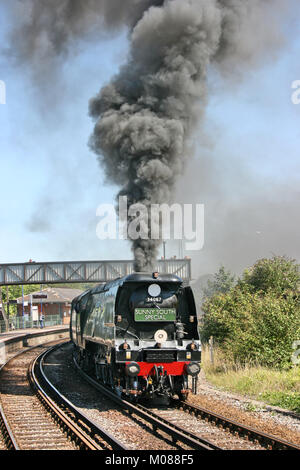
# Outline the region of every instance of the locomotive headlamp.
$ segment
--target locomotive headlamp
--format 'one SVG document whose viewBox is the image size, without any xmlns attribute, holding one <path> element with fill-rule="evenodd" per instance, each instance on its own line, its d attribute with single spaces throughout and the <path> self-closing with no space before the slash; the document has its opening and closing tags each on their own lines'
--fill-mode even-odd
<svg viewBox="0 0 300 470">
<path fill-rule="evenodd" d="M 186 355 L 186 359 L 190 360 L 191 358 L 191 352 L 187 352 Z"/>
<path fill-rule="evenodd" d="M 126 351 L 126 358 L 127 360 L 131 359 L 131 351 Z"/>
<path fill-rule="evenodd" d="M 190 362 L 192 363 L 186 364 L 186 370 L 187 374 L 192 376 L 193 377 L 197 376 L 200 372 L 200 366 L 199 364 L 195 362 Z"/>
<path fill-rule="evenodd" d="M 195 317 L 191 315 L 189 318 L 190 323 L 193 323 L 195 319 Z"/>
<path fill-rule="evenodd" d="M 126 365 L 126 372 L 130 377 L 134 377 L 138 375 L 140 371 L 140 367 L 139 364 L 135 362 L 132 362 Z"/>
<path fill-rule="evenodd" d="M 154 335 L 154 339 L 158 344 L 162 344 L 166 342 L 168 338 L 168 335 L 166 331 L 164 330 L 157 330 Z"/>
</svg>

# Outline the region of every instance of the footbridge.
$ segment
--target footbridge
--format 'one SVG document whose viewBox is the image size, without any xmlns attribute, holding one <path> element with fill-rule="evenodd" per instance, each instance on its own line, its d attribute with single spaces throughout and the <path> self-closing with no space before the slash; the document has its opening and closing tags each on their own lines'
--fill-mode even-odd
<svg viewBox="0 0 300 470">
<path fill-rule="evenodd" d="M 0 264 L 0 286 L 38 284 L 55 284 L 78 283 L 90 283 L 88 282 L 103 283 L 130 274 L 134 271 L 133 261 L 118 260 L 114 261 L 77 261 L 55 262 L 36 262 L 32 261 L 25 263 Z M 184 259 L 166 259 L 158 260 L 154 270 L 161 273 L 174 274 L 182 278 L 185 282 L 189 282 L 191 278 L 191 261 L 188 257 Z"/>
</svg>

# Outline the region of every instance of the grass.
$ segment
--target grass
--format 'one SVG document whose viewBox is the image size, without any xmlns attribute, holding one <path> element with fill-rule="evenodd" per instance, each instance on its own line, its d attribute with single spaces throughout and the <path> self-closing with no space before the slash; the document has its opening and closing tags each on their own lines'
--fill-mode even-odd
<svg viewBox="0 0 300 470">
<path fill-rule="evenodd" d="M 300 366 L 295 366 L 289 370 L 276 370 L 263 367 L 257 364 L 241 365 L 227 363 L 220 350 L 214 350 L 214 364 L 211 363 L 210 356 L 208 348 L 204 347 L 202 354 L 202 365 L 207 381 L 219 389 L 235 393 L 276 406 L 300 413 Z"/>
</svg>

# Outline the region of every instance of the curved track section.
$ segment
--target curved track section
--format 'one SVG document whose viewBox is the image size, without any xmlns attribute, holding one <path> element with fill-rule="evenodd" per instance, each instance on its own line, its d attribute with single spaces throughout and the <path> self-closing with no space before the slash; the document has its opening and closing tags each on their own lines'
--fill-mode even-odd
<svg viewBox="0 0 300 470">
<path fill-rule="evenodd" d="M 113 449 L 124 450 L 124 446 L 88 419 L 63 398 L 44 376 L 42 369 L 43 359 L 49 350 L 49 344 L 36 347 L 21 353 L 11 359 L 0 369 L 0 400 L 1 405 L 0 412 L 1 416 L 0 423 L 4 442 L 7 449 L 22 450 L 70 450 L 79 449 L 90 450 Z"/>
<path fill-rule="evenodd" d="M 39 346 L 22 352 L 10 359 L 2 368 L 0 374 L 0 392 L 2 421 L 5 425 L 4 435 L 9 433 L 11 439 L 6 439 L 7 444 L 7 448 L 18 450 L 74 450 L 74 446 L 59 429 L 48 413 L 40 403 L 31 387 L 27 376 L 28 368 L 35 357 L 46 350 L 48 346 Z"/>
<path fill-rule="evenodd" d="M 193 433 L 162 417 L 145 407 L 139 404 L 135 404 L 123 399 L 82 371 L 74 359 L 75 366 L 82 377 L 110 399 L 126 410 L 131 414 L 135 414 L 152 425 L 154 431 L 159 430 L 171 437 L 172 441 L 176 443 L 180 442 L 195 450 L 221 450 L 220 447 L 205 439 Z"/>
<path fill-rule="evenodd" d="M 31 380 L 32 384 L 36 389 L 37 394 L 44 405 L 59 423 L 66 433 L 74 435 L 75 442 L 79 444 L 79 447 L 88 450 L 99 450 L 103 449 L 110 450 L 128 450 L 125 446 L 114 437 L 95 423 L 69 401 L 53 386 L 44 373 L 44 362 L 49 354 L 60 345 L 47 351 L 36 359 L 32 365 L 31 370 Z"/>
</svg>

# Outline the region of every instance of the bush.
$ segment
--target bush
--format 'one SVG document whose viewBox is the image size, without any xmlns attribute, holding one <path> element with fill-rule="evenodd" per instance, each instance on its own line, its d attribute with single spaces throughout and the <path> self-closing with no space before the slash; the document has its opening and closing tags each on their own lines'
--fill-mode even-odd
<svg viewBox="0 0 300 470">
<path fill-rule="evenodd" d="M 299 266 L 295 260 L 284 257 L 275 256 L 271 259 L 261 259 L 251 268 L 249 270 L 245 270 L 243 277 L 242 283 L 248 286 L 249 289 L 255 292 L 260 291 L 265 293 L 270 292 L 276 293 L 280 295 L 286 292 L 297 292 L 300 286 L 300 273 Z"/>
<path fill-rule="evenodd" d="M 201 327 L 201 340 L 207 342 L 210 336 L 213 336 L 228 359 L 236 363 L 254 363 L 281 368 L 291 365 L 292 346 L 293 342 L 300 339 L 300 308 L 298 291 L 299 283 L 299 268 L 294 261 L 275 257 L 270 260 L 262 260 L 255 264 L 250 270 L 245 272 L 243 277 L 228 293 L 214 296 L 207 300 L 202 307 L 204 315 Z"/>
</svg>

